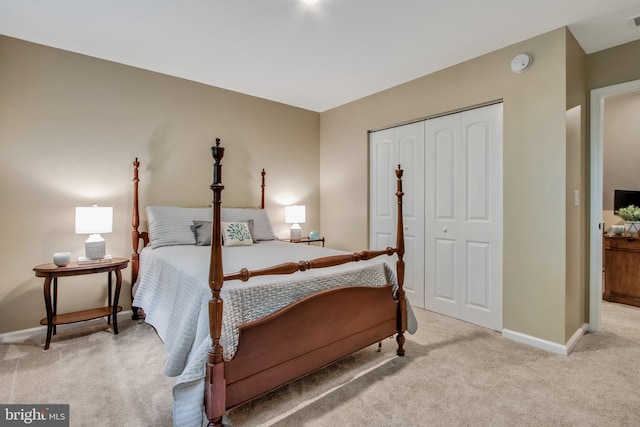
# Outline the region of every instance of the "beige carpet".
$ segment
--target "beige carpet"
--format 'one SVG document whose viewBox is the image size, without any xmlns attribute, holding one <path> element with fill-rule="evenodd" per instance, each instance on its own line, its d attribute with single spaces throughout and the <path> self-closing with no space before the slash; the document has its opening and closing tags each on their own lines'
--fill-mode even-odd
<svg viewBox="0 0 640 427">
<path fill-rule="evenodd" d="M 640 420 L 640 309 L 606 302 L 603 307 L 603 332 L 584 336 L 569 357 L 559 356 L 502 338 L 498 333 L 425 311 L 416 310 L 419 321 L 419 333 L 408 336 L 406 357 L 395 357 L 395 341 L 385 341 L 381 353 L 373 346 L 250 403 L 230 411 L 226 420 L 232 426 L 367 426 L 638 426 Z M 44 337 L 37 336 L 23 343 L 0 345 L 0 403 L 70 403 L 71 426 L 170 426 L 171 422 L 173 379 L 161 375 L 165 356 L 160 343 L 152 328 L 141 322 L 122 321 L 119 325 L 120 334 L 114 337 L 105 324 L 82 326 L 54 337 L 50 350 L 42 351 Z"/>
</svg>

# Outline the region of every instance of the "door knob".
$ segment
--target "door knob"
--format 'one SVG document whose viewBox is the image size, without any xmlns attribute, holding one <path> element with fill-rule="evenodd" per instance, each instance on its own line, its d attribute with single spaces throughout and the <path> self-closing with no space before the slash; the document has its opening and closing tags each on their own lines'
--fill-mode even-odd
<svg viewBox="0 0 640 427">
<path fill-rule="evenodd" d="M 442 230 L 444 233 L 447 233 L 448 230 L 447 227 L 443 227 Z"/>
</svg>

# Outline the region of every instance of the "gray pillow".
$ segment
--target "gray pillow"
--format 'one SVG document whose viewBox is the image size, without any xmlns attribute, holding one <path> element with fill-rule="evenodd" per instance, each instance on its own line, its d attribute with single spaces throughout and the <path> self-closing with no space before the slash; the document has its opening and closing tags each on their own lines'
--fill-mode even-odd
<svg viewBox="0 0 640 427">
<path fill-rule="evenodd" d="M 193 221 L 192 229 L 194 233 L 196 241 L 196 245 L 201 246 L 211 246 L 212 225 L 212 221 Z"/>
</svg>

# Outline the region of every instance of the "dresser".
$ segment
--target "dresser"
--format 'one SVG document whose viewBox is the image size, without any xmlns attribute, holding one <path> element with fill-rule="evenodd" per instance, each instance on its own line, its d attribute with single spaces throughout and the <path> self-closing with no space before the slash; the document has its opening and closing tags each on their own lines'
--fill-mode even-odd
<svg viewBox="0 0 640 427">
<path fill-rule="evenodd" d="M 640 307 L 640 239 L 634 237 L 612 236 L 604 235 L 604 274 L 605 272 L 603 300 L 631 305 Z"/>
</svg>

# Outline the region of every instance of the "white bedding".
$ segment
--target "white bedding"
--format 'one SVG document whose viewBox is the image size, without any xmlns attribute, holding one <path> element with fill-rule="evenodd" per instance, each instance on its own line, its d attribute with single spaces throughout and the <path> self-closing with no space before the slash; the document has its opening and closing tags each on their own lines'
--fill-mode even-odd
<svg viewBox="0 0 640 427">
<path fill-rule="evenodd" d="M 208 304 L 211 294 L 208 284 L 210 246 L 162 246 L 156 249 L 146 248 L 141 252 L 140 272 L 133 305 L 142 308 L 146 315 L 145 321 L 153 325 L 163 342 L 168 355 L 164 374 L 177 377 L 174 389 L 174 426 L 202 425 L 202 401 L 207 351 L 210 345 L 208 317 Z M 236 325 L 265 316 L 310 293 L 338 286 L 363 285 L 381 286 L 387 283 L 396 283 L 393 271 L 385 262 L 395 263 L 395 257 L 384 256 L 373 260 L 350 263 L 331 268 L 317 269 L 286 275 L 254 277 L 247 282 L 235 281 L 225 282 L 221 294 L 224 304 L 223 328 L 221 341 L 226 359 L 232 358 L 236 348 L 238 337 Z M 290 261 L 298 261 L 345 253 L 341 251 L 309 245 L 272 241 L 264 241 L 251 246 L 223 247 L 223 267 L 225 274 L 234 273 L 245 267 L 251 270 Z"/>
</svg>

